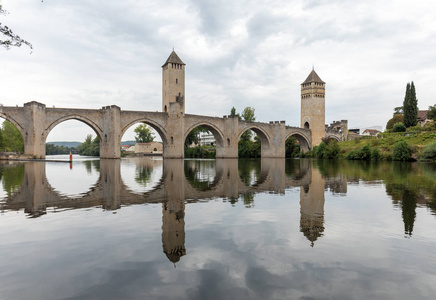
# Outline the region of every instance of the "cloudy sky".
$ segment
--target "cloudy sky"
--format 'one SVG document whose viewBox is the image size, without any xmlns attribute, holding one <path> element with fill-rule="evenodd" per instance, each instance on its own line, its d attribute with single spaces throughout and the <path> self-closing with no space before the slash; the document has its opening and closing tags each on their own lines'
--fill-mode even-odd
<svg viewBox="0 0 436 300">
<path fill-rule="evenodd" d="M 255 108 L 258 121 L 286 120 L 287 125 L 300 126 L 300 86 L 314 66 L 318 74 L 326 83 L 326 122 L 348 118 L 350 128 L 378 125 L 384 127 L 396 106 L 401 106 L 407 82 L 414 81 L 420 110 L 436 103 L 432 90 L 436 75 L 436 0 L 411 1 L 393 0 L 382 1 L 324 0 L 271 0 L 267 1 L 205 0 L 146 0 L 104 0 L 0 0 L 8 15 L 0 17 L 0 22 L 9 26 L 16 33 L 33 44 L 33 51 L 26 47 L 0 50 L 0 103 L 6 106 L 16 106 L 34 100 L 50 106 L 99 109 L 103 106 L 115 104 L 126 110 L 161 111 L 161 66 L 174 48 L 186 65 L 186 113 L 219 116 L 228 115 L 233 105 L 240 113 L 247 105 Z M 93 131 L 79 121 L 69 121 L 57 126 L 48 137 L 48 141 L 61 140 L 83 140 L 87 131 Z M 132 138 L 128 132 L 124 139 Z"/>
</svg>

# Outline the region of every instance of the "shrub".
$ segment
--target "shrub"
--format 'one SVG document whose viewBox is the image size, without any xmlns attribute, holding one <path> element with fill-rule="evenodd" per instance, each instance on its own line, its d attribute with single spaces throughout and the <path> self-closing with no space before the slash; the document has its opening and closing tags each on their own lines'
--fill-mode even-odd
<svg viewBox="0 0 436 300">
<path fill-rule="evenodd" d="M 393 150 L 392 157 L 393 160 L 402 161 L 409 161 L 412 155 L 412 150 L 410 146 L 406 141 L 402 140 L 403 141 L 398 141 L 394 146 Z"/>
<path fill-rule="evenodd" d="M 370 160 L 371 158 L 371 151 L 369 145 L 366 145 L 362 147 L 360 151 L 360 159 L 363 160 Z"/>
<path fill-rule="evenodd" d="M 399 122 L 395 124 L 394 124 L 393 128 L 393 132 L 405 132 L 406 130 L 406 128 L 404 124 L 400 122 Z"/>
<path fill-rule="evenodd" d="M 428 144 L 424 149 L 422 153 L 421 157 L 425 159 L 429 159 L 436 160 L 436 142 L 431 142 L 433 143 Z"/>
<path fill-rule="evenodd" d="M 436 123 L 435 121 L 431 121 L 427 123 L 426 123 L 424 127 L 424 131 L 429 131 L 436 130 Z"/>
<path fill-rule="evenodd" d="M 374 138 L 370 140 L 371 147 L 372 146 L 379 146 L 381 142 L 380 141 L 378 138 Z"/>
<path fill-rule="evenodd" d="M 382 155 L 379 149 L 378 148 L 374 148 L 371 153 L 371 158 L 375 160 L 380 160 L 382 159 Z"/>
<path fill-rule="evenodd" d="M 325 142 L 321 142 L 319 145 L 314 148 L 315 153 L 317 158 L 324 158 L 324 155 L 327 145 Z"/>
</svg>

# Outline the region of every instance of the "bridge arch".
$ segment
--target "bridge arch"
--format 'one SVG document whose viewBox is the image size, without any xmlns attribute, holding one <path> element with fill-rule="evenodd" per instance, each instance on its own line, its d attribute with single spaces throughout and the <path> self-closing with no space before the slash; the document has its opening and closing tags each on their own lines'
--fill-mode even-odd
<svg viewBox="0 0 436 300">
<path fill-rule="evenodd" d="M 342 141 L 341 140 L 340 137 L 334 134 L 330 135 L 328 135 L 324 138 L 328 141 L 330 139 L 334 139 L 338 142 Z"/>
<path fill-rule="evenodd" d="M 202 121 L 203 122 L 198 122 L 186 130 L 184 134 L 184 141 L 185 141 L 190 132 L 194 129 L 199 126 L 201 126 L 205 128 L 212 133 L 215 139 L 216 143 L 217 152 L 218 152 L 218 148 L 220 148 L 224 147 L 224 139 L 222 131 L 216 126 L 213 124 L 208 122 Z"/>
<path fill-rule="evenodd" d="M 25 135 L 25 131 L 24 129 L 19 122 L 18 122 L 13 118 L 1 112 L 0 113 L 0 118 L 2 118 L 10 122 L 18 129 L 21 134 L 24 140 Z"/>
<path fill-rule="evenodd" d="M 254 125 L 250 125 L 243 127 L 243 129 L 239 132 L 237 141 L 238 140 L 239 141 L 241 137 L 247 130 L 251 130 L 256 133 L 256 135 L 260 138 L 261 144 L 261 156 L 263 156 L 263 154 L 266 150 L 270 148 L 270 138 L 268 134 L 265 130 L 258 126 L 253 124 Z"/>
<path fill-rule="evenodd" d="M 60 118 L 52 122 L 45 130 L 43 138 L 43 142 L 45 143 L 48 136 L 53 129 L 55 127 L 61 123 L 70 120 L 76 120 L 86 124 L 87 125 L 92 128 L 100 140 L 101 142 L 102 138 L 102 130 L 95 122 L 88 118 L 80 115 L 74 114 L 70 115 L 67 115 Z"/>
<path fill-rule="evenodd" d="M 300 151 L 306 152 L 310 150 L 311 148 L 311 143 L 310 141 L 305 135 L 298 131 L 297 131 L 289 133 L 285 138 L 285 142 L 289 137 L 295 137 L 300 144 Z"/>
<path fill-rule="evenodd" d="M 121 130 L 120 139 L 121 139 L 128 129 L 135 124 L 139 123 L 143 123 L 150 126 L 151 127 L 158 133 L 162 140 L 163 146 L 167 145 L 169 141 L 168 140 L 167 133 L 165 129 L 159 124 L 154 121 L 147 118 L 139 118 L 131 121 L 127 124 Z"/>
</svg>

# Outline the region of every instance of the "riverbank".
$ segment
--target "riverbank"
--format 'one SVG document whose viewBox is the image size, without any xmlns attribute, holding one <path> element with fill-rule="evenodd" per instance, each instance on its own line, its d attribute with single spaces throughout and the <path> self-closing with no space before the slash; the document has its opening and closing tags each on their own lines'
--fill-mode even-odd
<svg viewBox="0 0 436 300">
<path fill-rule="evenodd" d="M 304 155 L 305 157 L 328 158 L 344 158 L 354 160 L 417 160 L 421 159 L 432 160 L 436 160 L 436 132 L 423 132 L 385 133 L 381 134 L 377 137 L 361 137 L 350 141 L 338 142 L 332 140 L 322 143 Z"/>
</svg>

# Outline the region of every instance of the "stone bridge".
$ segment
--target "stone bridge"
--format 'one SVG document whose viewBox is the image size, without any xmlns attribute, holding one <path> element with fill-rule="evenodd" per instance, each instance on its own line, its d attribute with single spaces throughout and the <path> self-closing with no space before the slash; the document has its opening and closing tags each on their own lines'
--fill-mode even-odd
<svg viewBox="0 0 436 300">
<path fill-rule="evenodd" d="M 311 130 L 297 127 L 286 126 L 284 121 L 278 121 L 266 123 L 241 121 L 238 117 L 226 116 L 222 118 L 187 114 L 183 112 L 173 110 L 166 112 L 124 111 L 115 105 L 94 109 L 48 108 L 44 104 L 33 101 L 24 104 L 23 107 L 12 107 L 0 106 L 0 116 L 14 124 L 23 136 L 24 142 L 24 154 L 39 158 L 45 158 L 45 146 L 47 137 L 52 129 L 59 124 L 68 120 L 77 120 L 89 125 L 100 139 L 100 158 L 120 158 L 120 145 L 123 134 L 134 124 L 143 123 L 149 125 L 157 131 L 163 141 L 163 158 L 184 158 L 184 142 L 191 130 L 200 125 L 212 132 L 216 140 L 216 158 L 238 158 L 238 142 L 241 135 L 247 130 L 253 130 L 261 139 L 261 155 L 265 158 L 280 158 L 285 157 L 285 140 L 293 135 L 299 142 L 302 150 L 306 151 L 312 148 L 312 135 Z"/>
<path fill-rule="evenodd" d="M 158 184 L 149 191 L 140 193 L 132 191 L 122 180 L 120 160 L 103 160 L 99 162 L 100 175 L 98 181 L 87 192 L 75 197 L 63 195 L 51 186 L 46 176 L 46 162 L 24 163 L 24 178 L 20 189 L 14 194 L 2 201 L 0 210 L 18 210 L 24 208 L 25 212 L 34 217 L 45 214 L 47 208 L 51 207 L 59 211 L 67 209 L 74 209 L 101 206 L 105 209 L 113 210 L 125 205 L 152 203 L 164 203 L 170 201 L 194 202 L 200 199 L 208 199 L 219 198 L 238 199 L 240 195 L 265 192 L 284 193 L 286 188 L 302 186 L 306 189 L 311 183 L 311 166 L 307 160 L 295 160 L 291 170 L 285 170 L 285 159 L 262 159 L 257 179 L 251 184 L 245 183 L 241 178 L 237 160 L 229 159 L 217 159 L 212 171 L 214 171 L 213 181 L 205 188 L 197 188 L 193 176 L 187 176 L 187 172 L 196 173 L 201 172 L 195 164 L 196 160 L 163 160 L 162 177 Z M 142 160 L 136 161 L 136 167 L 154 168 Z"/>
</svg>

